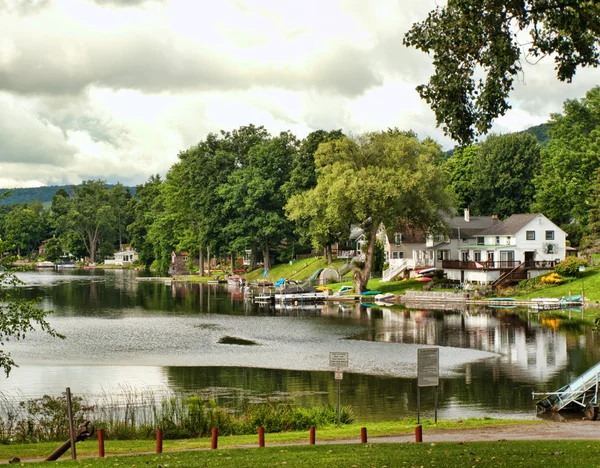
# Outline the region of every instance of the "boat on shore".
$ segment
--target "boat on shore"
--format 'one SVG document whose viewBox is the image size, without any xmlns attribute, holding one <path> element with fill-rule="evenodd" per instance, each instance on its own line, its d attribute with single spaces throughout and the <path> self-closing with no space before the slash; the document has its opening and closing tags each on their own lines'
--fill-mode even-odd
<svg viewBox="0 0 600 468">
<path fill-rule="evenodd" d="M 53 262 L 49 261 L 43 261 L 35 264 L 35 268 L 42 269 L 48 269 L 52 268 L 53 269 L 55 268 L 55 264 Z"/>
<path fill-rule="evenodd" d="M 231 275 L 226 278 L 227 280 L 227 284 L 230 285 L 235 285 L 240 286 L 245 285 L 246 281 L 245 277 L 237 275 Z"/>
</svg>

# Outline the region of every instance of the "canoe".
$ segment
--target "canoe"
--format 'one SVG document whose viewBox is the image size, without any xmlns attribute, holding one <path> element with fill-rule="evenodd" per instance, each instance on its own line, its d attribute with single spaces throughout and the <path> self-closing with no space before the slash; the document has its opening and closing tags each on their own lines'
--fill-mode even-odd
<svg viewBox="0 0 600 468">
<path fill-rule="evenodd" d="M 516 301 L 516 298 L 506 297 L 508 298 L 499 297 L 495 297 L 497 298 L 488 298 L 488 301 L 503 301 L 501 302 L 510 301 Z"/>
<path fill-rule="evenodd" d="M 382 292 L 377 290 L 374 290 L 370 291 L 366 291 L 360 294 L 363 296 L 372 296 L 381 294 Z"/>
</svg>

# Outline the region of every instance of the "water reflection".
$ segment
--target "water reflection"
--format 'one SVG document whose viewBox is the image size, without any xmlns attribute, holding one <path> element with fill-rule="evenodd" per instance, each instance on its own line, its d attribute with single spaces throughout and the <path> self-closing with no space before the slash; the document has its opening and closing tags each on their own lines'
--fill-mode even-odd
<svg viewBox="0 0 600 468">
<path fill-rule="evenodd" d="M 423 345 L 441 346 L 445 368 L 439 389 L 441 418 L 489 415 L 511 417 L 535 414 L 531 391 L 555 390 L 600 360 L 593 331 L 576 320 L 560 321 L 517 310 L 456 308 L 450 310 L 396 309 L 345 304 L 297 306 L 256 304 L 245 299 L 240 289 L 214 285 L 136 281 L 134 272 L 111 270 L 107 271 L 41 273 L 35 272 L 18 274 L 28 284 L 23 293 L 30 297 L 42 296 L 44 308 L 56 310 L 51 321 L 69 337 L 65 345 L 37 335 L 15 347 L 15 355 L 23 365 L 9 380 L 0 383 L 0 390 L 20 389 L 28 395 L 36 391 L 31 382 L 49 381 L 49 391 L 60 392 L 67 386 L 93 390 L 126 382 L 127 376 L 137 385 L 147 377 L 152 386 L 187 392 L 212 392 L 225 403 L 247 398 L 261 399 L 268 395 L 291 395 L 302 404 L 335 403 L 335 383 L 325 361 L 328 351 L 350 350 L 354 366 L 342 382 L 343 401 L 354 406 L 360 420 L 410 416 L 416 411 L 416 347 Z M 260 346 L 240 346 L 217 343 L 225 335 L 256 341 Z M 423 391 L 425 410 L 432 401 L 433 392 Z M 83 366 L 89 366 L 90 372 L 75 372 Z M 91 346 L 93 353 L 78 350 Z"/>
</svg>

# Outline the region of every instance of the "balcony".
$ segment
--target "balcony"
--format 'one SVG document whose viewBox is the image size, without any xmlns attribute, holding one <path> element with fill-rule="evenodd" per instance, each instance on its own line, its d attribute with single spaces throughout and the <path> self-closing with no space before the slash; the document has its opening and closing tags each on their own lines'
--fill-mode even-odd
<svg viewBox="0 0 600 468">
<path fill-rule="evenodd" d="M 520 265 L 522 261 L 487 261 L 479 262 L 454 260 L 444 260 L 442 263 L 442 268 L 445 269 L 472 270 L 510 270 Z"/>
</svg>

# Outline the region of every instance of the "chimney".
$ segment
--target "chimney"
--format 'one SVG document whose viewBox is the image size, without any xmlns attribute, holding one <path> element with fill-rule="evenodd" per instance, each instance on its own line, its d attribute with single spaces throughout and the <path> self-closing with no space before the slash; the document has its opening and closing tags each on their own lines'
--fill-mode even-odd
<svg viewBox="0 0 600 468">
<path fill-rule="evenodd" d="M 464 218 L 466 222 L 470 222 L 470 212 L 469 208 L 465 208 L 464 213 Z"/>
<path fill-rule="evenodd" d="M 499 221 L 498 216 L 496 215 L 492 215 L 492 225 L 494 225 L 498 223 Z"/>
</svg>

